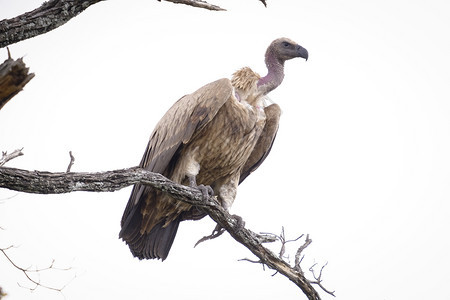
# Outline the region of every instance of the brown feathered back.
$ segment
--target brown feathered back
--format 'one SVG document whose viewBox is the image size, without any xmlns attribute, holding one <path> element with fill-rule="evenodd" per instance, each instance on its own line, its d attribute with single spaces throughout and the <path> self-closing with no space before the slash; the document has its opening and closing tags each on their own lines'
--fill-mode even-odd
<svg viewBox="0 0 450 300">
<path fill-rule="evenodd" d="M 194 134 L 208 124 L 231 95 L 232 87 L 228 79 L 221 79 L 206 85 L 195 92 L 179 99 L 166 113 L 156 126 L 151 136 L 145 152 L 140 164 L 141 167 L 153 172 L 161 174 L 170 178 L 176 156 L 181 147 L 189 142 Z M 162 194 L 149 186 L 137 184 L 134 187 L 122 218 L 121 224 L 122 229 L 118 236 L 127 242 L 133 254 L 140 258 L 158 258 L 165 259 L 170 248 L 166 249 L 159 247 L 159 243 L 163 244 L 164 240 L 172 240 L 179 225 L 166 226 L 166 218 L 177 219 L 179 214 L 178 209 L 173 209 L 176 203 L 157 200 Z"/>
</svg>

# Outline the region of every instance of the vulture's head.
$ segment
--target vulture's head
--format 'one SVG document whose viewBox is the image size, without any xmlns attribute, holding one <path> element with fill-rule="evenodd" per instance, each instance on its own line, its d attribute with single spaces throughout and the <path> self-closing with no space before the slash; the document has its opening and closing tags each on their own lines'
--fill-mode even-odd
<svg viewBox="0 0 450 300">
<path fill-rule="evenodd" d="M 257 85 L 258 90 L 261 95 L 265 95 L 267 94 L 279 86 L 283 80 L 284 76 L 284 62 L 287 60 L 298 57 L 308 60 L 308 51 L 293 41 L 287 38 L 280 38 L 273 41 L 267 49 L 265 57 L 265 62 L 268 69 L 268 74 L 258 80 Z"/>
<path fill-rule="evenodd" d="M 266 57 L 270 54 L 276 57 L 279 61 L 283 63 L 287 60 L 298 57 L 304 58 L 306 61 L 308 58 L 308 51 L 304 48 L 293 41 L 287 38 L 280 38 L 273 41 L 270 45 L 267 50 Z"/>
</svg>

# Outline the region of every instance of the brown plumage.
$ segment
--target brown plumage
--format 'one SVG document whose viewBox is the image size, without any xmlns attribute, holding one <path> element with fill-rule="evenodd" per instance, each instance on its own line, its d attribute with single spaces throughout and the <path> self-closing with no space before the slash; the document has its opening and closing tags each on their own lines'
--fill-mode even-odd
<svg viewBox="0 0 450 300">
<path fill-rule="evenodd" d="M 267 76 L 261 77 L 249 68 L 244 68 L 234 73 L 231 80 L 221 79 L 206 85 L 193 93 L 180 98 L 166 113 L 156 126 L 151 136 L 140 166 L 150 171 L 159 173 L 178 183 L 193 186 L 201 185 L 210 186 L 221 203 L 226 209 L 230 208 L 235 198 L 238 185 L 263 162 L 270 150 L 278 128 L 280 109 L 278 105 L 263 106 L 263 97 L 282 82 L 284 74 L 283 69 L 284 61 L 296 57 L 308 58 L 308 54 L 305 49 L 288 39 L 283 38 L 273 41 L 266 53 Z M 121 221 L 122 230 L 119 235 L 129 246 L 133 255 L 141 259 L 159 258 L 163 260 L 167 257 L 180 222 L 187 219 L 196 220 L 201 218 L 205 215 L 190 205 L 173 199 L 168 195 L 147 186 L 135 184 Z"/>
</svg>

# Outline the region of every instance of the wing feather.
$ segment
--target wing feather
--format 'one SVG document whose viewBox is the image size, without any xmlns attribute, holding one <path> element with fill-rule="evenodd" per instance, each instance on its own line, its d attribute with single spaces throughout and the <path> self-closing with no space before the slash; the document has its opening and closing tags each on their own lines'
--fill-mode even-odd
<svg viewBox="0 0 450 300">
<path fill-rule="evenodd" d="M 182 144 L 187 144 L 197 132 L 212 120 L 219 110 L 232 94 L 233 89 L 231 83 L 228 79 L 220 79 L 204 86 L 193 93 L 180 98 L 166 113 L 158 123 L 152 133 L 143 157 L 139 166 L 150 171 L 162 174 L 168 176 L 168 169 L 175 154 Z M 119 236 L 125 239 L 136 234 L 136 226 L 142 223 L 141 207 L 147 198 L 156 196 L 155 192 L 151 187 L 138 184 L 135 184 L 121 221 L 122 229 Z"/>
<path fill-rule="evenodd" d="M 280 107 L 276 103 L 271 105 L 264 108 L 266 116 L 266 123 L 262 133 L 259 138 L 255 147 L 246 163 L 242 169 L 239 184 L 245 180 L 247 176 L 257 169 L 263 162 L 271 150 L 274 141 L 278 130 L 281 111 Z"/>
</svg>

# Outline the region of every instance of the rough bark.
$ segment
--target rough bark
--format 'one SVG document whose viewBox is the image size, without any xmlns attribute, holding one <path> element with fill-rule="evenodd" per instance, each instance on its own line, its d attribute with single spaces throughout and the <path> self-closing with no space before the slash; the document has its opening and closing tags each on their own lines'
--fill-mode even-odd
<svg viewBox="0 0 450 300">
<path fill-rule="evenodd" d="M 103 0 L 51 0 L 43 3 L 39 8 L 10 19 L 5 19 L 0 22 L 0 48 L 48 32 L 64 24 L 72 18 L 76 16 L 90 6 Z"/>
<path fill-rule="evenodd" d="M 297 270 L 261 244 L 267 241 L 264 236 L 259 235 L 248 229 L 241 227 L 233 216 L 232 216 L 212 197 L 205 201 L 200 191 L 194 188 L 177 184 L 159 174 L 147 171 L 138 167 L 111 171 L 92 173 L 54 173 L 38 171 L 30 171 L 12 168 L 0 167 L 0 187 L 22 192 L 44 194 L 68 193 L 78 191 L 105 192 L 112 192 L 137 183 L 146 184 L 170 194 L 176 199 L 192 204 L 204 210 L 214 221 L 227 230 L 234 239 L 246 247 L 259 258 L 260 262 L 277 271 L 297 285 L 310 300 L 317 300 L 321 298 L 312 286 L 310 281 L 306 278 L 301 270 Z"/>
<path fill-rule="evenodd" d="M 8 50 L 8 59 L 4 61 L 4 63 L 0 65 L 0 109 L 13 97 L 22 90 L 25 85 L 35 76 L 34 73 L 29 73 L 29 68 L 26 67 L 24 62 L 23 62 L 22 58 L 15 60 L 12 59 Z"/>
<path fill-rule="evenodd" d="M 104 0 L 50 0 L 43 3 L 40 7 L 13 18 L 0 21 L 0 48 L 46 33 L 64 24 L 68 21 L 82 12 L 90 6 Z M 219 11 L 226 10 L 220 7 L 201 0 L 164 0 L 172 3 L 183 4 L 204 9 Z M 266 6 L 265 0 L 260 0 Z"/>
</svg>

